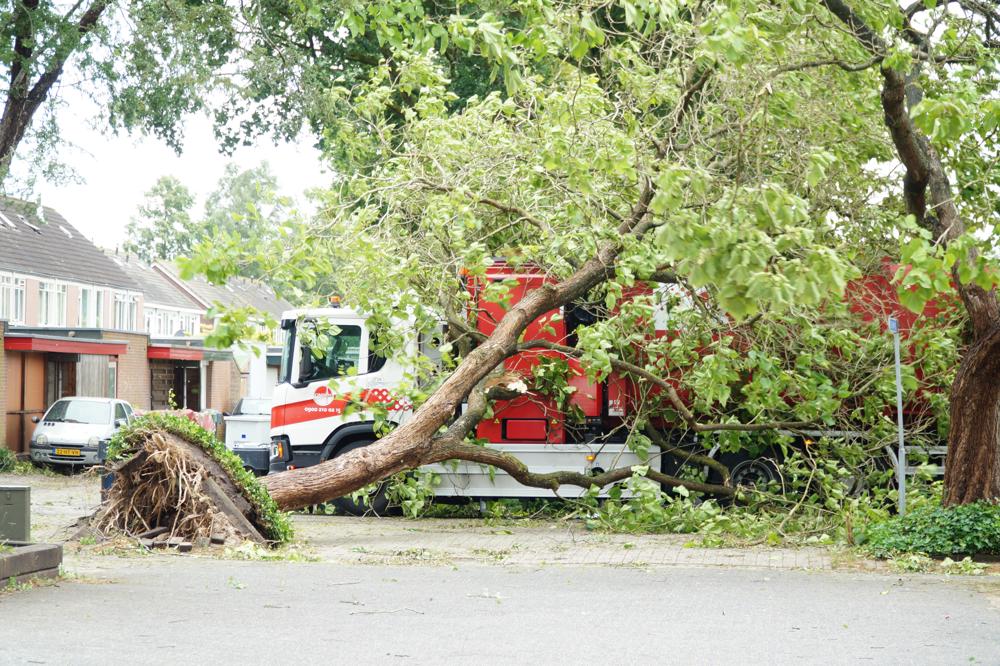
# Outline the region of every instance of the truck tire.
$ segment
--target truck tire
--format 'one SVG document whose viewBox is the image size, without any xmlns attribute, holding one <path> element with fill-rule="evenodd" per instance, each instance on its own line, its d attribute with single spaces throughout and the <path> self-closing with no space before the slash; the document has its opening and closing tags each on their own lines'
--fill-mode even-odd
<svg viewBox="0 0 1000 666">
<path fill-rule="evenodd" d="M 388 480 L 383 480 L 378 485 L 374 492 L 367 497 L 367 503 L 363 501 L 355 501 L 350 495 L 334 499 L 331 503 L 339 513 L 356 516 L 363 516 L 368 515 L 383 516 L 387 514 L 390 503 L 387 494 Z M 375 440 L 356 440 L 349 443 L 335 453 L 332 457 L 336 457 L 371 444 Z"/>
<path fill-rule="evenodd" d="M 729 468 L 732 486 L 762 487 L 774 482 L 781 483 L 782 479 L 777 466 L 776 451 L 767 451 L 755 456 L 742 451 L 734 453 L 722 453 L 718 460 Z"/>
</svg>

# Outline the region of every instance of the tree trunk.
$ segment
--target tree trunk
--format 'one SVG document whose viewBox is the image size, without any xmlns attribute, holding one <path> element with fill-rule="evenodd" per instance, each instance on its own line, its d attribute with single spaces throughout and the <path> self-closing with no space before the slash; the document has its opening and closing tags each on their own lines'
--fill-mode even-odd
<svg viewBox="0 0 1000 666">
<path fill-rule="evenodd" d="M 32 84 L 31 79 L 31 60 L 35 55 L 35 43 L 38 39 L 32 15 L 38 8 L 39 0 L 25 0 L 17 3 L 13 13 L 14 31 L 14 53 L 10 69 L 10 82 L 6 92 L 3 112 L 0 116 L 0 186 L 7 176 L 18 147 L 23 140 L 35 115 L 48 96 L 54 85 L 59 81 L 69 57 L 75 53 L 85 36 L 94 30 L 111 0 L 93 0 L 76 21 L 76 35 L 63 35 L 62 42 L 55 45 L 56 55 Z M 74 13 L 81 3 L 76 3 L 70 14 Z"/>
<path fill-rule="evenodd" d="M 968 349 L 961 363 L 951 393 L 950 412 L 951 416 L 950 435 L 946 461 L 944 504 L 951 505 L 968 503 L 983 499 L 1000 499 L 1000 383 L 1000 326 Z"/>
<path fill-rule="evenodd" d="M 963 302 L 972 327 L 972 343 L 962 359 L 950 396 L 951 419 L 945 478 L 945 505 L 953 505 L 1000 498 L 1000 357 L 1000 303 L 995 289 L 987 291 L 974 284 L 964 284 L 959 278 L 959 260 L 951 269 L 951 278 Z M 945 165 L 928 138 L 913 124 L 908 105 L 921 97 L 915 76 L 907 77 L 883 64 L 881 100 L 885 121 L 898 157 L 905 168 L 903 193 L 908 211 L 944 245 L 966 234 L 966 227 L 958 209 Z M 889 53 L 889 46 L 845 0 L 822 0 L 823 4 L 853 33 L 863 47 L 879 59 Z M 976 250 L 966 259 L 974 262 Z"/>
</svg>

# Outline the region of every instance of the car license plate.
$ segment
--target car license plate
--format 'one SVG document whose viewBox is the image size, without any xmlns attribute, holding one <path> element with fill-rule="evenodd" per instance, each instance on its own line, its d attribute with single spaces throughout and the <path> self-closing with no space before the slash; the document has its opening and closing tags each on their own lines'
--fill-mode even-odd
<svg viewBox="0 0 1000 666">
<path fill-rule="evenodd" d="M 81 454 L 80 449 L 56 448 L 54 451 L 54 455 L 61 456 L 80 456 Z"/>
</svg>

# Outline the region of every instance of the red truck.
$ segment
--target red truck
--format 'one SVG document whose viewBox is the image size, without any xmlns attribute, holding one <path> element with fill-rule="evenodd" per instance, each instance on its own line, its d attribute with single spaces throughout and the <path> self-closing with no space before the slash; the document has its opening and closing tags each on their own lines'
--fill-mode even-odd
<svg viewBox="0 0 1000 666">
<path fill-rule="evenodd" d="M 437 345 L 410 332 L 399 360 L 379 356 L 364 314 L 341 307 L 289 311 L 281 319 L 286 335 L 278 386 L 274 392 L 271 425 L 271 472 L 311 465 L 373 442 L 376 438 L 374 415 L 370 411 L 345 409 L 355 395 L 363 403 L 381 403 L 388 407 L 388 420 L 396 425 L 405 423 L 413 411 L 405 400 L 397 400 L 395 390 L 408 374 L 403 358 L 422 351 L 433 357 Z M 586 473 L 647 462 L 627 446 L 625 424 L 641 400 L 662 399 L 657 390 L 614 371 L 602 381 L 589 381 L 578 360 L 550 349 L 530 349 L 505 360 L 507 374 L 523 377 L 526 387 L 532 387 L 535 370 L 540 363 L 563 363 L 571 390 L 561 401 L 538 390 L 528 390 L 523 396 L 496 404 L 493 415 L 479 424 L 476 435 L 495 448 L 517 456 L 534 471 L 572 470 Z M 471 316 L 479 332 L 489 335 L 509 307 L 549 278 L 540 270 L 496 262 L 483 277 L 464 277 L 471 296 Z M 442 497 L 551 497 L 551 492 L 521 485 L 502 472 L 475 463 L 461 462 L 427 466 L 441 478 L 435 492 Z M 906 331 L 916 319 L 900 307 L 888 275 L 870 276 L 852 283 L 847 296 L 852 309 L 862 321 L 883 320 L 890 314 L 899 317 Z M 593 322 L 597 314 L 585 304 L 575 304 L 544 314 L 529 325 L 523 339 L 574 345 L 577 328 Z M 773 463 L 744 454 L 726 457 L 736 483 L 773 479 Z M 504 282 L 510 289 L 503 305 L 484 297 L 490 283 Z M 656 336 L 679 335 L 668 330 L 664 311 L 654 313 Z M 790 434 L 801 438 L 842 434 L 810 430 Z M 659 427 L 685 433 L 680 424 L 660 421 Z M 585 490 L 573 487 L 561 489 L 562 496 L 580 495 Z M 631 295 L 651 293 L 653 288 L 639 285 Z M 362 509 L 346 498 L 341 504 L 350 511 Z M 334 330 L 318 337 L 312 332 L 332 325 Z M 663 455 L 664 470 L 672 469 L 673 460 Z M 373 506 L 377 511 L 385 498 L 374 498 Z M 703 447 L 689 436 L 686 444 Z"/>
</svg>

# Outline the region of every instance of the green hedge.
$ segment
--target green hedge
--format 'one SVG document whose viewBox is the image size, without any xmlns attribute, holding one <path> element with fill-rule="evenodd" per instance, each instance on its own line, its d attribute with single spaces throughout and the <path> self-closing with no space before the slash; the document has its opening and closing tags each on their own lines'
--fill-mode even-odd
<svg viewBox="0 0 1000 666">
<path fill-rule="evenodd" d="M 953 507 L 927 506 L 916 509 L 902 517 L 897 516 L 869 528 L 866 537 L 866 548 L 876 556 L 887 557 L 900 553 L 923 553 L 929 555 L 950 557 L 981 554 L 1000 555 L 1000 504 L 987 501 Z"/>
<path fill-rule="evenodd" d="M 241 459 L 229 450 L 209 432 L 189 419 L 170 414 L 153 412 L 136 419 L 132 424 L 119 430 L 112 439 L 108 448 L 108 462 L 129 458 L 152 431 L 166 431 L 201 447 L 220 464 L 248 500 L 256 507 L 265 537 L 281 544 L 292 540 L 292 528 L 286 514 L 281 511 L 255 476 L 244 468 Z"/>
</svg>

